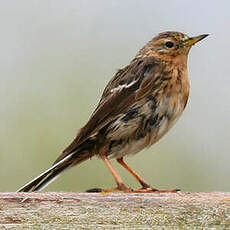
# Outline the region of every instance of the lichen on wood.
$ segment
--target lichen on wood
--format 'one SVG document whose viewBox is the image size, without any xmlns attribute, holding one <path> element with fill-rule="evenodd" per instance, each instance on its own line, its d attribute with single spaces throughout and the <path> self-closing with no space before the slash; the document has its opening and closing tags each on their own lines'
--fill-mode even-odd
<svg viewBox="0 0 230 230">
<path fill-rule="evenodd" d="M 155 193 L 147 194 L 123 194 L 119 193 L 107 194 L 85 193 L 56 193 L 0 193 L 0 229 L 98 229 L 206 229 L 230 229 L 230 193 L 187 193 L 167 194 L 159 194 Z"/>
</svg>

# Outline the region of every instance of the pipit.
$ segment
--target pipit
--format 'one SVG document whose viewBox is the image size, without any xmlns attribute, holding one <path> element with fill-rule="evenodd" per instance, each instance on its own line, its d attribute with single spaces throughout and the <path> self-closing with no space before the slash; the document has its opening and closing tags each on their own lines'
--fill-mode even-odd
<svg viewBox="0 0 230 230">
<path fill-rule="evenodd" d="M 104 161 L 115 180 L 117 185 L 115 188 L 103 189 L 91 189 L 87 192 L 98 192 L 102 191 L 107 192 L 113 191 L 134 192 L 175 192 L 178 190 L 159 190 L 151 186 L 123 161 L 124 156 L 137 153 L 143 149 L 150 146 L 158 141 L 175 123 L 181 115 L 186 106 L 189 95 L 189 83 L 187 65 L 187 57 L 191 47 L 196 43 L 208 36 L 207 34 L 191 37 L 179 32 L 170 31 L 161 33 L 148 42 L 137 54 L 130 64 L 119 70 L 109 82 L 105 88 L 99 103 L 86 125 L 81 128 L 72 143 L 67 147 L 50 168 L 19 189 L 18 192 L 24 192 L 40 190 L 57 177 L 62 172 L 89 159 L 94 156 L 98 156 Z M 112 165 L 110 161 L 113 158 L 134 176 L 142 186 L 140 189 L 132 189 L 124 184 L 121 178 Z"/>
</svg>

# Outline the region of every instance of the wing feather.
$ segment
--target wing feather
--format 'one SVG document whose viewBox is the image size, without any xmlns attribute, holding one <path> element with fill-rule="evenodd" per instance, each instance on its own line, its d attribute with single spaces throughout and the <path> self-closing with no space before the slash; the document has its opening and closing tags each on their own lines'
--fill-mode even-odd
<svg viewBox="0 0 230 230">
<path fill-rule="evenodd" d="M 155 79 L 158 79 L 158 73 L 160 73 L 162 69 L 159 60 L 153 57 L 142 59 L 134 59 L 129 65 L 122 69 L 118 71 L 112 80 L 108 84 L 104 91 L 101 99 L 97 107 L 87 123 L 84 127 L 80 129 L 76 137 L 72 143 L 64 150 L 62 155 L 58 159 L 57 161 L 76 150 L 79 146 L 82 143 L 94 135 L 100 130 L 113 120 L 123 111 L 128 107 L 140 100 L 146 95 L 151 92 L 152 89 L 156 83 Z"/>
</svg>

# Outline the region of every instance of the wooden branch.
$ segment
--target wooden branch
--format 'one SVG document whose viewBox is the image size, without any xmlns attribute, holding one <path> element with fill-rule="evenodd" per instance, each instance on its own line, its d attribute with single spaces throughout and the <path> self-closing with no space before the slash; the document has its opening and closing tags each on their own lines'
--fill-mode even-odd
<svg viewBox="0 0 230 230">
<path fill-rule="evenodd" d="M 230 193 L 219 193 L 188 193 L 166 194 L 122 194 L 118 193 L 110 194 L 80 193 L 0 193 L 0 229 L 97 229 L 164 229 L 189 229 L 230 229 Z"/>
</svg>

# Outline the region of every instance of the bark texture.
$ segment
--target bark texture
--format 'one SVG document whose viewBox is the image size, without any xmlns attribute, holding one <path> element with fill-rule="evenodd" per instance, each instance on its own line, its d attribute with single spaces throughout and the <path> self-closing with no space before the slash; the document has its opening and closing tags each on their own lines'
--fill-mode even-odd
<svg viewBox="0 0 230 230">
<path fill-rule="evenodd" d="M 107 194 L 79 193 L 0 193 L 0 229 L 82 229 L 230 229 L 230 193 L 225 193 L 217 192 L 215 193 L 188 193 L 166 194 L 119 194 L 121 193 Z"/>
</svg>

